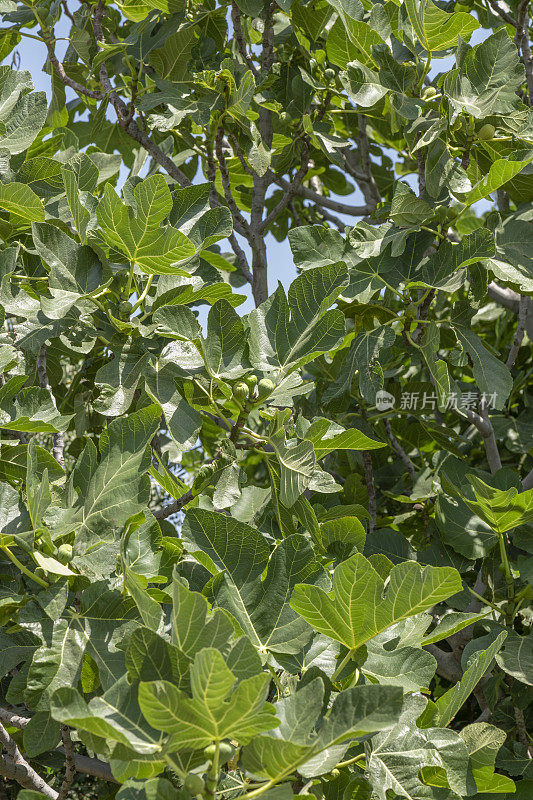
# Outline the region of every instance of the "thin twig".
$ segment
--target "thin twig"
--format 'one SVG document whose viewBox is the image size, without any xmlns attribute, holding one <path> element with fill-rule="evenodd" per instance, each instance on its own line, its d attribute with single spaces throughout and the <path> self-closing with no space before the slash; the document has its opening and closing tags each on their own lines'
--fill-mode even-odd
<svg viewBox="0 0 533 800">
<path fill-rule="evenodd" d="M 410 476 L 412 482 L 414 483 L 416 474 L 415 468 L 411 460 L 392 432 L 391 424 L 389 418 L 384 418 L 384 424 L 387 436 L 393 448 L 404 464 Z"/>
<path fill-rule="evenodd" d="M 68 7 L 67 0 L 61 0 L 61 4 L 64 12 L 69 19 L 70 19 L 73 24 L 75 24 L 75 20 L 73 15 L 69 8 Z"/>
<path fill-rule="evenodd" d="M 140 129 L 135 121 L 130 119 L 129 109 L 114 89 L 108 75 L 106 65 L 102 63 L 99 73 L 99 79 L 105 94 L 107 94 L 116 112 L 119 124 L 128 135 L 144 147 L 157 163 L 164 168 L 173 179 L 183 186 L 190 186 L 192 182 L 173 161 L 160 150 L 145 132 Z M 102 27 L 102 21 L 106 8 L 104 3 L 100 0 L 95 10 L 93 21 L 93 29 L 97 43 L 105 44 Z"/>
<path fill-rule="evenodd" d="M 331 222 L 339 231 L 343 234 L 346 228 L 346 223 L 328 211 L 323 208 L 317 210 L 321 218 L 326 221 Z M 300 222 L 299 224 L 304 224 Z"/>
<path fill-rule="evenodd" d="M 484 425 L 484 431 L 476 425 L 482 434 L 488 463 L 492 474 L 496 473 L 501 467 L 501 461 L 495 435 L 494 429 L 489 417 L 487 404 L 485 400 L 481 398 L 479 405 L 480 416 Z"/>
<path fill-rule="evenodd" d="M 271 224 L 287 206 L 297 192 L 300 185 L 308 170 L 310 149 L 307 137 L 304 139 L 301 160 L 301 164 L 296 174 L 290 183 L 282 198 L 262 222 L 259 226 L 259 233 L 266 231 Z"/>
<path fill-rule="evenodd" d="M 231 142 L 232 148 L 235 154 L 238 158 L 245 172 L 252 177 L 257 174 L 255 170 L 251 168 L 244 157 L 244 155 L 237 139 L 234 133 L 228 133 L 228 137 Z"/>
<path fill-rule="evenodd" d="M 210 205 L 213 207 L 220 204 L 215 184 L 216 171 L 217 171 L 215 162 L 211 148 L 207 145 L 206 149 L 207 171 L 207 178 L 210 185 Z M 233 231 L 227 238 L 235 254 L 242 271 L 243 275 L 251 285 L 253 282 L 252 275 L 245 252 L 240 245 Z"/>
<path fill-rule="evenodd" d="M 510 369 L 514 366 L 517 357 L 524 337 L 527 312 L 527 298 L 521 295 L 519 302 L 519 306 L 517 318 L 517 325 L 514 340 L 512 345 L 505 365 Z"/>
<path fill-rule="evenodd" d="M 192 489 L 190 489 L 180 497 L 176 499 L 170 504 L 152 513 L 156 519 L 165 519 L 182 510 L 183 507 L 193 499 Z"/>
<path fill-rule="evenodd" d="M 55 53 L 54 46 L 54 39 L 50 32 L 45 30 L 41 29 L 40 34 L 47 48 L 49 59 L 60 80 L 67 86 L 71 88 L 78 93 L 92 99 L 101 100 L 105 97 L 105 93 L 99 90 L 92 90 L 85 87 L 81 84 L 69 77 L 65 71 L 63 63 L 59 61 Z"/>
<path fill-rule="evenodd" d="M 518 22 L 495 1 L 497 0 L 487 0 L 492 9 L 506 22 L 516 28 L 518 27 Z"/>
<path fill-rule="evenodd" d="M 426 160 L 421 148 L 416 151 L 417 162 L 418 178 L 419 196 L 422 196 L 424 193 L 426 188 L 425 167 Z"/>
<path fill-rule="evenodd" d="M 367 203 L 371 207 L 375 207 L 381 200 L 381 195 L 374 178 L 371 170 L 370 147 L 367 132 L 367 120 L 365 114 L 358 114 L 358 147 L 362 172 L 364 177 L 356 178 Z"/>
<path fill-rule="evenodd" d="M 58 795 L 58 800 L 65 800 L 72 785 L 76 774 L 76 765 L 74 748 L 70 734 L 70 730 L 68 726 L 61 724 L 61 735 L 65 752 L 65 768 L 63 780 Z"/>
<path fill-rule="evenodd" d="M 220 126 L 217 130 L 215 138 L 215 151 L 221 176 L 225 199 L 232 214 L 234 221 L 238 223 L 245 232 L 245 236 L 249 237 L 249 227 L 248 223 L 242 215 L 237 205 L 232 193 L 228 169 L 222 146 L 222 141 L 224 137 L 224 129 Z"/>
<path fill-rule="evenodd" d="M 367 205 L 361 206 L 357 206 L 341 202 L 320 194 L 306 186 L 300 185 L 294 194 L 314 202 L 317 206 L 322 206 L 338 213 L 346 214 L 352 216 L 365 216 L 371 213 L 372 207 Z M 271 180 L 286 190 L 290 189 L 290 182 L 274 173 L 269 173 Z"/>
<path fill-rule="evenodd" d="M 49 380 L 47 372 L 47 365 L 46 361 L 47 355 L 46 346 L 44 343 L 40 349 L 37 362 L 37 373 L 40 387 L 48 392 L 52 404 L 57 412 L 57 404 Z M 62 432 L 53 433 L 53 456 L 60 465 L 64 468 L 64 437 Z"/>
<path fill-rule="evenodd" d="M 373 472 L 372 460 L 370 451 L 364 450 L 362 453 L 363 465 L 365 481 L 368 495 L 368 510 L 370 517 L 368 525 L 368 533 L 371 534 L 374 530 L 376 526 L 377 510 L 376 496 Z"/>
<path fill-rule="evenodd" d="M 239 8 L 233 0 L 232 4 L 231 17 L 234 31 L 239 51 L 245 62 L 255 77 L 258 75 L 258 71 L 249 53 L 243 31 L 241 21 L 241 17 Z"/>
</svg>

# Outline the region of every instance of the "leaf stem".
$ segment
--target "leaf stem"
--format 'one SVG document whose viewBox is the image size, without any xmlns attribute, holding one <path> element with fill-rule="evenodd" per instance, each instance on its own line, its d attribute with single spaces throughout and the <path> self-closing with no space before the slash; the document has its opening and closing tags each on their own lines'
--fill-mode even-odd
<svg viewBox="0 0 533 800">
<path fill-rule="evenodd" d="M 508 558 L 504 534 L 499 534 L 499 544 L 501 561 L 504 567 L 507 587 L 507 594 L 509 605 L 506 612 L 506 616 L 510 624 L 513 618 L 509 619 L 510 612 L 510 605 L 514 597 L 514 583 Z"/>
<path fill-rule="evenodd" d="M 1 546 L 0 548 L 20 571 L 32 580 L 37 583 L 44 588 L 49 588 L 50 584 L 46 581 L 38 576 L 37 576 L 26 567 L 20 561 L 11 551 L 8 546 Z"/>
<path fill-rule="evenodd" d="M 448 238 L 441 233 L 440 232 L 433 229 L 428 226 L 422 225 L 420 225 L 420 228 L 430 233 L 444 241 Z"/>
<path fill-rule="evenodd" d="M 145 286 L 141 294 L 136 302 L 132 308 L 131 314 L 143 303 L 148 293 L 152 283 L 154 275 L 149 275 Z"/>
<path fill-rule="evenodd" d="M 130 295 L 131 295 L 133 279 L 134 275 L 134 268 L 135 262 L 131 260 L 130 265 L 127 287 L 126 286 L 126 292 L 129 300 Z"/>
<path fill-rule="evenodd" d="M 487 605 L 500 614 L 502 614 L 502 609 L 497 606 L 486 598 L 481 595 L 473 589 L 471 587 L 467 587 L 470 593 L 474 596 L 484 604 Z"/>
<path fill-rule="evenodd" d="M 219 765 L 220 743 L 218 740 L 214 742 L 215 750 L 209 769 L 206 776 L 206 795 L 211 798 L 215 798 L 219 775 Z"/>
<path fill-rule="evenodd" d="M 348 652 L 336 669 L 331 678 L 331 681 L 334 682 L 342 672 L 344 668 L 349 662 L 352 658 L 355 650 L 349 650 Z"/>
<path fill-rule="evenodd" d="M 336 766 L 337 769 L 343 768 L 355 763 L 358 763 L 366 758 L 366 753 L 360 753 L 354 757 L 338 763 Z"/>
</svg>

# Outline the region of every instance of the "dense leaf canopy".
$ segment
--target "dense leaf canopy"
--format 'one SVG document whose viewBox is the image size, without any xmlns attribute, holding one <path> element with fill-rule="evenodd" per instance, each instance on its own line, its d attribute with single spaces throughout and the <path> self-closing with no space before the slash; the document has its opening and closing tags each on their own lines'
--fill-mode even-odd
<svg viewBox="0 0 533 800">
<path fill-rule="evenodd" d="M 65 800 L 84 774 L 95 776 L 101 796 L 127 800 L 291 799 L 295 795 L 323 800 L 526 800 L 533 796 L 533 303 L 533 71 L 528 0 L 266 0 L 88 0 L 75 9 L 70 0 L 0 1 L 0 403 L 0 771 L 9 798 Z M 51 95 L 35 90 L 29 72 L 17 70 L 19 51 L 37 39 L 46 45 Z M 272 237 L 291 246 L 293 279 L 274 287 Z"/>
</svg>

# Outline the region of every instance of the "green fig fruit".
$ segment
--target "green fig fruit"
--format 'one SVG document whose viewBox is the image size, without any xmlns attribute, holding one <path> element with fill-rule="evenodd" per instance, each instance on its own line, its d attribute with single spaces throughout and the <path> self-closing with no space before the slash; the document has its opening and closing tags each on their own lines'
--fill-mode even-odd
<svg viewBox="0 0 533 800">
<path fill-rule="evenodd" d="M 492 124 L 486 123 L 481 128 L 478 132 L 477 136 L 479 140 L 484 141 L 493 140 L 495 133 L 495 128 Z"/>
<path fill-rule="evenodd" d="M 71 544 L 66 543 L 61 545 L 60 545 L 57 551 L 57 556 L 58 560 L 62 563 L 68 562 L 71 558 L 73 553 L 73 548 Z"/>
<path fill-rule="evenodd" d="M 268 378 L 263 378 L 258 382 L 257 389 L 258 397 L 260 400 L 264 399 L 270 395 L 273 391 L 275 387 L 273 382 Z"/>
<path fill-rule="evenodd" d="M 232 391 L 233 396 L 235 400 L 242 404 L 249 396 L 249 388 L 247 384 L 243 381 L 237 381 L 234 385 Z"/>
<path fill-rule="evenodd" d="M 129 319 L 130 316 L 133 309 L 132 303 L 128 301 L 121 301 L 118 306 L 118 310 L 119 318 L 123 320 Z"/>
<path fill-rule="evenodd" d="M 205 788 L 205 783 L 202 777 L 195 773 L 188 773 L 184 781 L 184 787 L 191 795 L 195 796 L 202 793 Z"/>
</svg>

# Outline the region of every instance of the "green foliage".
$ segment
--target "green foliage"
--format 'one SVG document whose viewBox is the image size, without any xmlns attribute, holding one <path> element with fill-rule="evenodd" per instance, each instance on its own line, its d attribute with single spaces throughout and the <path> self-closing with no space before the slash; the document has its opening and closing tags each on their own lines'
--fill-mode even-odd
<svg viewBox="0 0 533 800">
<path fill-rule="evenodd" d="M 529 8 L 526 3 L 341 0 L 216 1 L 146 0 L 140 2 L 22 5 L 2 0 L 1 59 L 35 37 L 46 43 L 52 96 L 34 91 L 30 73 L 0 66 L 0 774 L 11 797 L 67 800 L 84 770 L 95 777 L 100 795 L 127 800 L 192 799 L 439 800 L 531 798 L 533 693 L 533 354 L 533 130 Z M 295 278 L 272 287 L 271 235 L 291 249 Z M 69 30 L 63 63 L 54 50 L 65 24 Z"/>
</svg>

